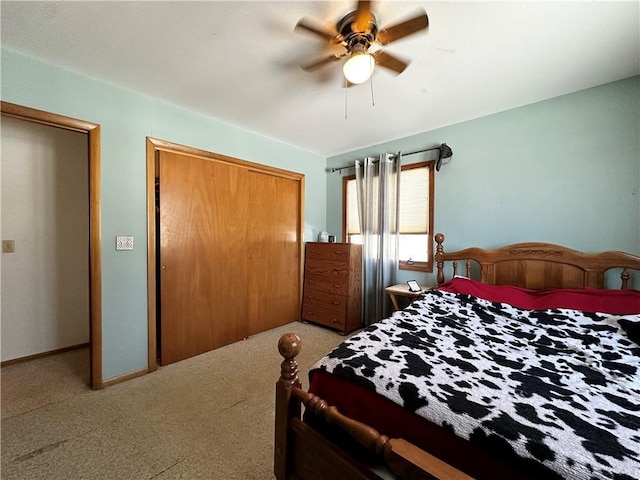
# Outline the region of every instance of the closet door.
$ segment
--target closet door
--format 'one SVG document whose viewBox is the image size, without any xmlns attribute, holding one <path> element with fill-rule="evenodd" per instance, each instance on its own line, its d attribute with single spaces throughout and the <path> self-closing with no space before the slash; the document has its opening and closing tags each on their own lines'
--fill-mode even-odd
<svg viewBox="0 0 640 480">
<path fill-rule="evenodd" d="M 304 175 L 197 150 L 186 152 L 168 150 L 165 143 L 164 149 L 158 151 L 159 211 L 156 254 L 157 258 L 156 293 L 160 298 L 157 307 L 160 360 L 162 364 L 169 364 L 245 338 L 250 335 L 298 320 L 301 290 L 302 219 L 304 188 Z"/>
<path fill-rule="evenodd" d="M 160 316 L 161 364 L 168 364 L 202 353 L 247 337 L 249 333 L 248 325 L 249 305 L 247 299 L 248 258 L 247 219 L 249 212 L 249 199 L 247 194 L 249 186 L 248 170 L 230 164 L 181 154 L 161 151 L 159 161 L 160 199 Z"/>
<path fill-rule="evenodd" d="M 301 212 L 300 191 L 303 187 L 299 179 L 293 179 L 262 172 L 251 171 L 249 177 L 250 190 L 249 231 L 250 246 L 248 253 L 250 275 L 247 284 L 251 293 L 249 300 L 249 335 L 299 320 L 300 302 L 301 252 L 300 233 Z"/>
</svg>

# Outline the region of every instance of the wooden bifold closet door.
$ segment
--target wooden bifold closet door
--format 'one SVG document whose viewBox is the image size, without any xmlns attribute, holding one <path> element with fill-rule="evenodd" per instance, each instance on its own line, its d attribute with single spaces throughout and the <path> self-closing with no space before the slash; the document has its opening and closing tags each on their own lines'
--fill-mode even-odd
<svg viewBox="0 0 640 480">
<path fill-rule="evenodd" d="M 161 364 L 169 364 L 240 340 L 250 335 L 297 320 L 300 295 L 301 216 L 302 176 L 281 174 L 269 167 L 262 169 L 247 162 L 232 162 L 165 151 L 159 153 L 159 230 L 160 358 Z"/>
</svg>

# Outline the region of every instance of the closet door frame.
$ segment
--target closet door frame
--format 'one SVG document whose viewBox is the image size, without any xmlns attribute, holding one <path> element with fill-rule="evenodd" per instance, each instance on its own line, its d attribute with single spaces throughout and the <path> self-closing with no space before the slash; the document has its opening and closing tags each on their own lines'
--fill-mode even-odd
<svg viewBox="0 0 640 480">
<path fill-rule="evenodd" d="M 100 389 L 104 387 L 102 376 L 102 328 L 101 265 L 101 195 L 100 191 L 101 179 L 100 169 L 101 165 L 101 144 L 100 125 L 94 123 L 2 101 L 0 103 L 2 115 L 17 119 L 86 134 L 88 139 L 89 189 L 89 265 L 90 299 L 90 385 L 91 389 Z"/>
<path fill-rule="evenodd" d="M 298 228 L 297 235 L 299 258 L 298 267 L 298 303 L 300 303 L 302 283 L 303 234 L 304 222 L 304 184 L 305 178 L 303 174 L 244 160 L 239 159 L 147 136 L 146 148 L 147 158 L 147 250 L 148 254 L 147 267 L 148 275 L 147 279 L 148 289 L 148 372 L 156 371 L 158 367 L 157 356 L 157 318 L 156 303 L 157 299 L 156 242 L 156 211 L 155 179 L 157 175 L 159 152 L 163 151 L 185 155 L 189 155 L 226 163 L 293 180 L 299 182 L 298 215 Z"/>
</svg>

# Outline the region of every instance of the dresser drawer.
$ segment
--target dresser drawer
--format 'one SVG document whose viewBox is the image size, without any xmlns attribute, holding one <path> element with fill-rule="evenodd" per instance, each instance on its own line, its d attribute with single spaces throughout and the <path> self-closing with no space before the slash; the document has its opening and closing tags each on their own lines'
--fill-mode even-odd
<svg viewBox="0 0 640 480">
<path fill-rule="evenodd" d="M 302 319 L 308 321 L 324 325 L 338 329 L 344 329 L 345 323 L 345 312 L 338 312 L 315 306 L 309 305 L 305 302 L 302 309 Z"/>
<path fill-rule="evenodd" d="M 303 297 L 303 303 L 306 305 L 324 308 L 339 312 L 345 312 L 347 307 L 347 296 L 335 294 L 312 289 L 305 289 Z"/>
<path fill-rule="evenodd" d="M 315 274 L 333 277 L 341 277 L 345 278 L 349 276 L 349 266 L 348 262 L 334 261 L 315 259 L 307 259 L 305 266 L 305 274 Z"/>
<path fill-rule="evenodd" d="M 307 259 L 341 260 L 348 261 L 349 257 L 349 252 L 350 244 L 318 243 L 308 243 L 306 246 L 305 255 Z"/>
<path fill-rule="evenodd" d="M 348 287 L 348 279 L 339 277 L 331 278 L 325 276 L 309 274 L 305 274 L 304 287 L 305 293 L 308 289 L 341 295 L 347 295 L 349 290 Z"/>
</svg>

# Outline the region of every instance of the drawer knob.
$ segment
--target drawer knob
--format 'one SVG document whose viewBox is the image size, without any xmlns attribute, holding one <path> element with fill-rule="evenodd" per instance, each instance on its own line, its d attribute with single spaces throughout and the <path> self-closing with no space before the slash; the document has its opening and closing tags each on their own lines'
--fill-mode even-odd
<svg viewBox="0 0 640 480">
<path fill-rule="evenodd" d="M 315 280 L 309 280 L 309 283 L 313 284 L 316 283 Z"/>
<path fill-rule="evenodd" d="M 343 286 L 339 284 L 334 284 L 333 287 L 337 288 L 341 288 Z"/>
<path fill-rule="evenodd" d="M 338 320 L 336 318 L 332 318 L 331 322 L 334 324 L 338 323 Z"/>
<path fill-rule="evenodd" d="M 310 295 L 308 295 L 307 298 L 310 299 L 314 299 L 314 296 Z"/>
<path fill-rule="evenodd" d="M 333 301 L 332 304 L 337 305 L 341 304 L 340 303 L 339 301 Z"/>
</svg>

